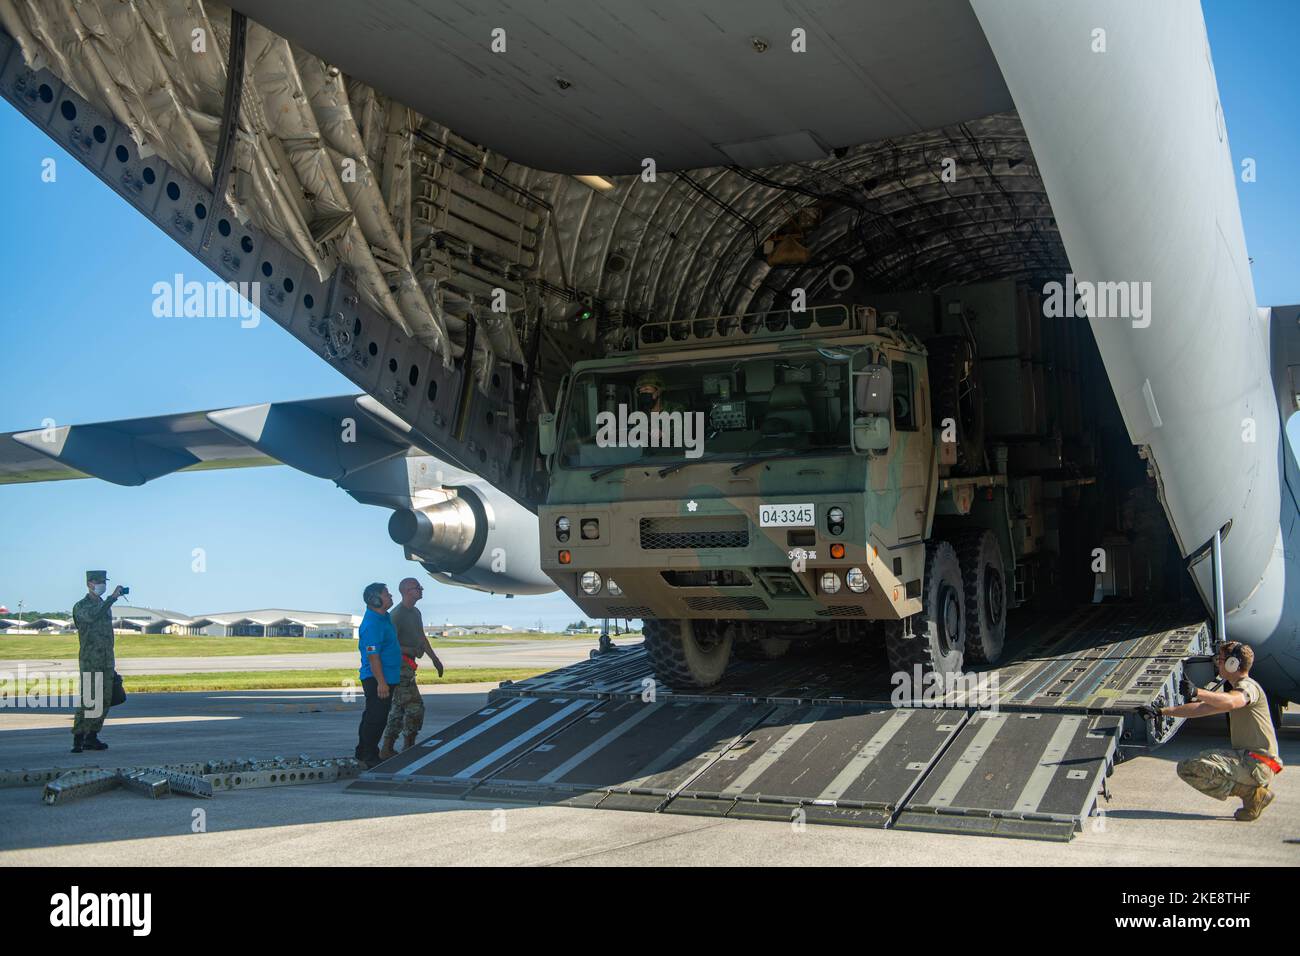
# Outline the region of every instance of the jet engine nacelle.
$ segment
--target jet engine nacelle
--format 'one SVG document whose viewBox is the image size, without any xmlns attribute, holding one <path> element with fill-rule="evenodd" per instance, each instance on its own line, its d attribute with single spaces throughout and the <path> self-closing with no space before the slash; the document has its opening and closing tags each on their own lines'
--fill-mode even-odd
<svg viewBox="0 0 1300 956">
<path fill-rule="evenodd" d="M 447 583 L 495 593 L 512 594 L 543 594 L 555 590 L 555 584 L 540 570 L 539 537 L 536 516 L 486 483 L 446 487 L 444 500 L 394 510 L 387 525 L 391 539 L 405 549 L 408 558 L 419 561 L 431 575 Z"/>
</svg>

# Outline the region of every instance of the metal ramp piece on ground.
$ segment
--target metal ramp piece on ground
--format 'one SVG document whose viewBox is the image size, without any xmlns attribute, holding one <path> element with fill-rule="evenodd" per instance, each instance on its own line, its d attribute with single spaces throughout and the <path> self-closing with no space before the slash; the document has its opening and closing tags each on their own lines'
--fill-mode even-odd
<svg viewBox="0 0 1300 956">
<path fill-rule="evenodd" d="M 1122 721 L 1120 717 L 985 711 L 976 712 L 941 758 L 935 762 L 893 825 L 900 829 L 1068 840 L 1092 811 L 1117 750 Z"/>
<path fill-rule="evenodd" d="M 994 695 L 986 701 L 950 692 L 922 707 L 917 700 L 893 701 L 887 670 L 860 648 L 836 648 L 786 660 L 737 664 L 718 687 L 679 695 L 655 683 L 643 649 L 626 649 L 493 690 L 487 706 L 364 775 L 351 787 L 379 792 L 456 798 L 497 804 L 526 803 L 1064 840 L 1068 840 L 1090 813 L 1122 746 L 1158 746 L 1178 725 L 1150 728 L 1134 715 L 1137 705 L 1173 694 L 1185 658 L 1209 647 L 1205 625 L 1158 609 L 1101 606 L 1026 629 L 1015 640 L 1010 662 L 995 670 Z"/>
<path fill-rule="evenodd" d="M 1056 714 L 984 714 L 944 709 L 844 707 L 717 702 L 513 698 L 486 707 L 364 775 L 351 788 L 392 794 L 449 797 L 494 804 L 555 804 L 593 808 L 874 827 L 897 827 L 1067 840 L 1093 808 L 1099 786 L 1113 765 L 1118 743 L 1119 718 Z"/>
</svg>

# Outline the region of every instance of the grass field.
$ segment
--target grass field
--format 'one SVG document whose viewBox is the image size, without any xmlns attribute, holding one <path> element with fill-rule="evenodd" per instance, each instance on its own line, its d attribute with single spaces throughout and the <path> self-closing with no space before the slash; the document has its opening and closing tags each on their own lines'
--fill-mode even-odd
<svg viewBox="0 0 1300 956">
<path fill-rule="evenodd" d="M 123 679 L 127 693 L 158 693 L 165 692 L 282 689 L 334 687 L 342 688 L 348 680 L 361 694 L 356 668 L 338 669 L 244 672 L 220 672 L 196 674 L 158 675 L 126 675 Z M 422 670 L 417 677 L 419 685 L 478 683 L 499 683 L 506 680 L 521 680 L 542 673 L 542 669 L 500 668 L 473 668 L 449 669 L 441 679 L 431 667 L 426 675 Z"/>
<path fill-rule="evenodd" d="M 312 654 L 356 651 L 357 641 L 350 639 L 209 637 L 196 637 L 164 635 L 119 634 L 115 641 L 115 657 L 120 658 L 145 657 L 212 657 L 269 654 Z M 30 659 L 35 658 L 70 659 L 78 657 L 78 638 L 74 635 L 0 635 L 0 659 Z M 430 641 L 435 648 L 455 646 L 497 646 L 507 641 L 544 641 L 570 639 L 561 634 L 512 634 L 505 636 L 485 635 L 482 639 L 464 638 Z M 594 645 L 598 637 L 591 635 L 586 637 Z"/>
</svg>

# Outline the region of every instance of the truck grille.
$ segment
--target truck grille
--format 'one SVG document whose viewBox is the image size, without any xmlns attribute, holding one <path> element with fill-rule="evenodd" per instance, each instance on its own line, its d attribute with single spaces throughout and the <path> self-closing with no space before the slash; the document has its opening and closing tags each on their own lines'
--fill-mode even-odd
<svg viewBox="0 0 1300 956">
<path fill-rule="evenodd" d="M 712 569 L 708 570 L 684 571 L 667 570 L 660 573 L 669 586 L 679 588 L 706 587 L 748 587 L 752 585 L 749 576 L 743 572 L 726 569 Z"/>
<path fill-rule="evenodd" d="M 748 546 L 748 523 L 744 515 L 723 515 L 719 516 L 642 518 L 640 522 L 640 543 L 642 548 L 647 550 L 668 549 L 741 548 Z"/>
<path fill-rule="evenodd" d="M 642 606 L 633 606 L 616 605 L 608 607 L 608 612 L 612 617 L 619 618 L 640 618 L 653 617 L 653 612 L 651 608 Z"/>
<path fill-rule="evenodd" d="M 815 611 L 818 617 L 861 617 L 866 616 L 866 611 L 864 607 L 860 606 L 847 606 L 837 605 Z"/>
<path fill-rule="evenodd" d="M 729 611 L 733 610 L 750 611 L 764 611 L 768 609 L 767 604 L 760 598 L 749 596 L 739 596 L 737 597 L 689 597 L 685 599 L 687 607 L 695 611 Z"/>
</svg>

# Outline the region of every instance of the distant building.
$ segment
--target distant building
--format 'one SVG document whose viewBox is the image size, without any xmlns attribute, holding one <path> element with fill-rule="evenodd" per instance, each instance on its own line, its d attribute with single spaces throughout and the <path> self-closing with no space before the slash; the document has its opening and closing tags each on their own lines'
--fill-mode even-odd
<svg viewBox="0 0 1300 956">
<path fill-rule="evenodd" d="M 425 627 L 425 634 L 431 638 L 448 638 L 479 634 L 497 635 L 515 633 L 515 628 L 502 624 L 471 624 L 469 625 L 447 625 Z"/>
<path fill-rule="evenodd" d="M 181 633 L 198 636 L 342 638 L 355 639 L 361 619 L 359 615 L 335 612 L 317 612 L 283 609 L 264 609 L 262 610 L 207 614 L 197 616 L 187 623 Z"/>
<path fill-rule="evenodd" d="M 49 634 L 64 633 L 74 630 L 72 619 L 67 619 L 47 617 L 27 621 L 19 619 L 8 618 L 0 619 L 0 634 Z"/>
<path fill-rule="evenodd" d="M 112 610 L 115 630 L 149 634 L 185 634 L 185 629 L 193 621 L 189 616 L 168 610 L 119 605 L 115 605 Z"/>
</svg>

